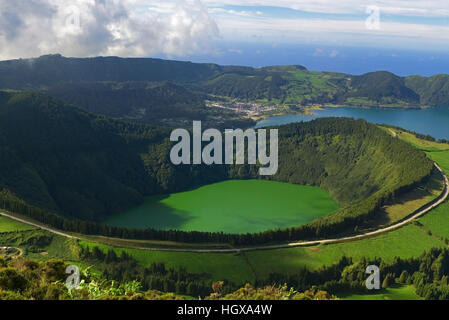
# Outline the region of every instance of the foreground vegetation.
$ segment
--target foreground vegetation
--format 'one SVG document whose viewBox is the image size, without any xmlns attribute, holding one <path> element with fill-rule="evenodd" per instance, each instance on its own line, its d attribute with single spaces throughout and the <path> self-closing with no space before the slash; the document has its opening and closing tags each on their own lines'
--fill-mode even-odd
<svg viewBox="0 0 449 320">
<path fill-rule="evenodd" d="M 366 290 L 365 283 L 366 275 L 364 271 L 368 265 L 380 265 L 382 286 L 386 290 L 376 293 L 372 298 L 386 297 L 391 298 L 413 298 L 413 292 L 426 299 L 449 299 L 449 286 L 447 280 L 449 275 L 448 262 L 449 252 L 448 248 L 434 249 L 410 258 L 401 258 L 395 257 L 387 261 L 380 258 L 360 258 L 354 261 L 350 258 L 343 256 L 325 266 L 311 270 L 307 268 L 297 268 L 284 272 L 278 268 L 272 268 L 266 276 L 259 274 L 256 279 L 242 282 L 254 284 L 238 289 L 239 285 L 224 278 L 224 274 L 214 274 L 225 281 L 214 280 L 208 272 L 195 273 L 183 267 L 169 268 L 163 263 L 153 263 L 145 267 L 125 251 L 118 251 L 114 248 L 100 247 L 94 244 L 79 246 L 76 241 L 61 239 L 57 236 L 50 236 L 44 231 L 28 231 L 28 236 L 22 237 L 24 231 L 0 234 L 0 243 L 12 242 L 24 248 L 26 256 L 30 257 L 34 255 L 33 261 L 20 257 L 5 257 L 0 262 L 0 290 L 2 299 L 174 299 L 200 297 L 207 299 L 259 298 L 274 299 L 329 299 L 334 295 L 357 300 L 368 293 L 367 299 L 374 293 Z M 81 290 L 67 291 L 63 283 L 67 276 L 65 269 L 67 264 L 77 265 L 83 270 L 82 277 Z M 52 258 L 62 253 L 66 256 L 64 260 L 69 262 L 56 261 Z M 194 265 L 195 261 L 181 256 L 183 264 Z M 48 243 L 64 241 L 61 247 Z M 402 290 L 395 289 L 397 285 L 401 285 Z M 70 258 L 64 250 L 72 253 Z M 40 251 L 40 259 L 35 256 Z M 268 255 L 273 255 L 275 251 L 270 251 Z M 295 255 L 292 250 L 289 255 Z"/>
<path fill-rule="evenodd" d="M 79 287 L 73 288 L 66 287 L 67 275 L 66 270 L 68 264 L 60 260 L 52 260 L 41 262 L 20 258 L 7 261 L 0 256 L 0 300 L 185 300 L 194 298 L 185 295 L 181 295 L 171 292 L 164 292 L 157 290 L 144 290 L 141 283 L 135 280 L 126 282 L 110 280 L 91 272 L 89 268 L 81 270 Z M 226 293 L 223 292 L 223 282 L 214 282 L 210 288 L 211 293 L 201 298 L 208 300 L 328 300 L 336 298 L 327 293 L 314 287 L 302 293 L 289 289 L 285 286 L 268 286 L 261 288 L 255 288 L 249 284 L 235 291 Z M 160 275 L 162 271 L 155 266 L 155 270 L 147 270 Z"/>
</svg>

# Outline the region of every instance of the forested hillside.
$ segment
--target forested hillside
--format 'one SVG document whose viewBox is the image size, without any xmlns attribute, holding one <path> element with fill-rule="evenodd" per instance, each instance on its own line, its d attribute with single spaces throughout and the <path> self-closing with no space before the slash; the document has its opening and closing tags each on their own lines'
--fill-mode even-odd
<svg viewBox="0 0 449 320">
<path fill-rule="evenodd" d="M 170 162 L 169 155 L 172 144 L 168 139 L 171 129 L 114 120 L 93 115 L 44 95 L 33 93 L 1 93 L 0 98 L 0 136 L 1 142 L 0 180 L 4 208 L 32 215 L 37 219 L 73 231 L 81 231 L 80 223 L 71 224 L 53 216 L 47 219 L 45 212 L 28 207 L 30 205 L 71 218 L 100 221 L 107 215 L 139 204 L 145 195 L 183 191 L 209 183 L 231 179 L 260 178 L 257 166 L 239 165 L 227 166 L 219 165 L 175 166 Z M 269 179 L 298 184 L 321 186 L 343 207 L 331 215 L 289 232 L 279 233 L 280 241 L 289 238 L 310 238 L 319 237 L 353 228 L 356 224 L 372 216 L 378 208 L 396 195 L 421 182 L 431 174 L 432 164 L 422 152 L 362 120 L 326 118 L 310 122 L 287 125 L 279 128 L 279 172 Z M 130 235 L 130 233 L 93 224 L 88 229 L 84 221 L 82 231 L 119 236 Z M 145 234 L 137 232 L 134 237 L 177 237 L 185 233 L 151 232 Z M 198 236 L 195 241 L 217 240 L 213 234 Z M 258 241 L 266 241 L 270 234 L 261 234 Z"/>
<path fill-rule="evenodd" d="M 116 134 L 107 122 L 46 96 L 30 93 L 10 94 L 0 93 L 0 149 L 1 165 L 0 183 L 2 187 L 7 189 L 31 204 L 59 213 L 89 219 L 142 201 L 142 194 L 154 188 L 149 180 L 138 154 L 132 152 L 125 139 Z"/>
<path fill-rule="evenodd" d="M 429 78 L 418 76 L 412 76 L 406 78 L 406 85 L 420 95 L 420 102 L 425 105 L 434 106 L 449 107 L 449 75 L 444 74 L 440 74 Z"/>
<path fill-rule="evenodd" d="M 140 59 L 109 57 L 85 58 L 66 58 L 59 55 L 48 55 L 33 59 L 21 59 L 0 62 L 0 87 L 12 89 L 33 89 L 45 87 L 57 84 L 61 82 L 81 82 L 114 81 L 119 82 L 136 81 L 161 82 L 159 81 L 190 82 L 203 80 L 213 76 L 222 70 L 219 66 L 211 64 L 197 64 L 165 60 L 144 58 Z"/>
<path fill-rule="evenodd" d="M 413 90 L 407 87 L 404 79 L 389 72 L 374 72 L 359 76 L 355 76 L 350 84 L 351 88 L 345 97 L 346 99 L 355 98 L 364 98 L 377 104 L 387 105 L 396 103 L 413 104 L 418 105 L 420 101 L 420 96 Z"/>
<path fill-rule="evenodd" d="M 103 115 L 107 115 L 114 118 L 127 118 L 131 120 L 138 120 L 143 122 L 152 123 L 160 122 L 164 119 L 189 119 L 206 120 L 208 111 L 204 105 L 204 95 L 193 92 L 181 86 L 172 83 L 126 82 L 75 82 L 77 83 L 64 82 L 51 87 L 47 91 L 48 94 L 61 100 L 77 106 L 90 112 Z"/>
</svg>

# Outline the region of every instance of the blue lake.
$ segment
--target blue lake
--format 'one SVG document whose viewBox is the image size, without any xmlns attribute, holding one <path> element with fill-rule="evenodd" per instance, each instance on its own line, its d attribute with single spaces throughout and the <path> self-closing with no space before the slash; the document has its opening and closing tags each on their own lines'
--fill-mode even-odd
<svg viewBox="0 0 449 320">
<path fill-rule="evenodd" d="M 429 134 L 438 139 L 449 139 L 449 108 L 408 109 L 379 109 L 373 108 L 369 109 L 355 108 L 325 108 L 322 110 L 314 110 L 312 115 L 308 116 L 304 115 L 285 115 L 272 117 L 259 121 L 256 126 L 257 128 L 271 126 L 276 126 L 290 123 L 313 120 L 317 118 L 328 117 L 348 117 L 357 119 L 361 118 L 373 123 L 382 124 L 388 124 L 398 126 L 408 130 L 425 134 Z"/>
</svg>

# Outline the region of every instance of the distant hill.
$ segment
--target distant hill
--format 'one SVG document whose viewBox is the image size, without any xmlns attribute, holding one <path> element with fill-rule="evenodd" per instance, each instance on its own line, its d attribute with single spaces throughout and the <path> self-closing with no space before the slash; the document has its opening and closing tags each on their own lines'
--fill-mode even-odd
<svg viewBox="0 0 449 320">
<path fill-rule="evenodd" d="M 148 123 L 156 123 L 165 118 L 176 118 L 181 120 L 190 119 L 203 120 L 206 116 L 206 110 L 204 104 L 204 94 L 195 93 L 182 86 L 168 82 L 87 82 L 83 81 L 81 82 L 61 82 L 49 88 L 46 93 L 61 100 L 80 107 L 90 112 L 115 118 L 121 118 L 140 121 Z"/>
<path fill-rule="evenodd" d="M 0 61 L 0 90 L 30 90 L 43 92 L 88 111 L 112 117 L 154 124 L 179 126 L 183 120 L 208 120 L 216 125 L 253 124 L 250 119 L 245 123 L 232 121 L 241 121 L 243 117 L 224 110 L 213 110 L 205 107 L 205 100 L 235 99 L 239 101 L 273 105 L 305 106 L 312 104 L 334 104 L 350 106 L 370 106 L 413 107 L 421 105 L 430 106 L 449 106 L 449 75 L 440 75 L 428 78 L 416 76 L 403 78 L 386 71 L 374 72 L 358 76 L 339 73 L 310 71 L 302 66 L 277 66 L 258 68 L 235 66 L 224 66 L 146 58 L 129 58 L 107 57 L 85 58 L 66 58 L 59 55 L 46 55 L 38 58 Z"/>
<path fill-rule="evenodd" d="M 424 105 L 434 106 L 449 107 L 449 75 L 444 74 L 440 74 L 428 78 L 420 76 L 411 76 L 406 78 L 405 81 L 406 85 L 417 93 L 420 97 L 420 103 Z"/>
<path fill-rule="evenodd" d="M 37 89 L 57 84 L 61 82 L 86 82 L 109 81 L 121 82 L 134 81 L 151 81 L 197 82 L 212 77 L 221 72 L 222 67 L 211 64 L 202 64 L 145 58 L 129 58 L 107 57 L 85 58 L 66 58 L 59 55 L 49 55 L 31 59 L 24 59 L 4 61 L 0 62 L 0 87 L 14 89 Z"/>
<path fill-rule="evenodd" d="M 385 105 L 397 103 L 412 104 L 418 105 L 420 102 L 420 95 L 416 92 L 406 86 L 405 79 L 386 71 L 381 71 L 377 72 L 373 72 L 358 76 L 353 76 L 351 81 L 349 90 L 345 95 L 345 99 L 354 98 L 364 98 L 377 104 L 381 104 Z"/>
<path fill-rule="evenodd" d="M 127 207 L 132 204 L 142 201 L 142 194 L 152 188 L 138 155 L 131 150 L 124 138 L 117 134 L 108 122 L 46 96 L 31 93 L 9 94 L 0 92 L 0 188 L 6 188 L 22 199 L 33 205 L 66 215 L 87 219 L 92 219 L 113 210 Z"/>
</svg>

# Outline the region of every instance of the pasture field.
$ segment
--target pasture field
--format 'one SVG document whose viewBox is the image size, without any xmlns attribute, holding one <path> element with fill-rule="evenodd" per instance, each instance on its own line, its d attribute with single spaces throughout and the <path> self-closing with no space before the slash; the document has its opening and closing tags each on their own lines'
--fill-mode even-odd
<svg viewBox="0 0 449 320">
<path fill-rule="evenodd" d="M 193 231 L 239 233 L 253 233 L 280 228 L 299 226 L 337 210 L 339 206 L 330 197 L 325 191 L 317 187 L 297 185 L 265 180 L 231 180 L 204 186 L 191 191 L 167 195 L 151 196 L 147 198 L 143 205 L 125 212 L 117 214 L 107 219 L 105 223 L 109 225 L 140 229 L 149 227 L 166 230 L 174 229 L 186 231 Z"/>
<path fill-rule="evenodd" d="M 422 298 L 415 294 L 415 290 L 413 286 L 402 285 L 400 286 L 396 286 L 386 289 L 382 289 L 380 293 L 366 294 L 358 294 L 344 295 L 340 296 L 341 299 L 346 300 L 422 300 Z"/>
<path fill-rule="evenodd" d="M 445 202 L 445 203 L 436 208 L 437 209 L 432 210 L 431 214 L 426 215 L 422 217 L 418 220 L 422 224 L 424 228 L 431 231 L 431 233 L 435 236 L 445 239 L 449 238 L 449 202 Z"/>
<path fill-rule="evenodd" d="M 149 266 L 154 263 L 165 263 L 168 268 L 176 268 L 185 267 L 190 273 L 208 274 L 211 279 L 216 280 L 221 280 L 226 279 L 236 284 L 243 284 L 248 281 L 252 282 L 255 280 L 255 276 L 250 266 L 243 255 L 234 253 L 200 253 L 178 252 L 173 252 L 155 251 L 126 248 L 120 248 L 92 242 L 80 241 L 80 246 L 97 247 L 105 252 L 110 249 L 114 249 L 118 255 L 123 251 L 125 251 L 143 266 Z"/>
<path fill-rule="evenodd" d="M 428 157 L 430 158 L 434 161 L 444 170 L 447 176 L 449 173 L 449 150 L 446 151 L 443 151 L 427 152 Z"/>
<path fill-rule="evenodd" d="M 402 132 L 398 134 L 398 137 L 403 140 L 410 143 L 417 148 L 420 149 L 431 152 L 438 151 L 442 151 L 449 150 L 449 144 L 444 144 L 432 141 L 425 140 L 417 138 L 415 135 L 408 132 Z M 398 130 L 394 130 L 394 131 L 398 133 Z"/>
<path fill-rule="evenodd" d="M 433 210 L 428 214 L 421 217 L 418 221 L 423 224 L 423 227 L 431 231 L 433 235 L 441 238 L 445 239 L 449 238 L 449 201 L 447 201 L 441 205 Z M 449 150 L 441 151 L 427 152 L 428 157 L 437 163 L 448 176 L 449 172 Z"/>
<path fill-rule="evenodd" d="M 444 183 L 441 174 L 435 171 L 427 182 L 404 194 L 397 197 L 394 204 L 383 207 L 386 216 L 382 219 L 385 224 L 391 224 L 406 217 L 416 210 L 438 197 L 444 191 Z"/>
<path fill-rule="evenodd" d="M 402 228 L 380 236 L 358 241 L 312 247 L 301 247 L 271 250 L 252 251 L 239 254 L 174 252 L 154 251 L 115 247 L 92 242 L 81 241 L 79 245 L 92 247 L 96 246 L 104 251 L 111 249 L 115 250 L 118 255 L 124 250 L 144 266 L 148 266 L 153 263 L 164 262 L 169 267 L 175 268 L 184 267 L 190 272 L 197 273 L 206 273 L 213 281 L 227 279 L 237 284 L 243 284 L 248 281 L 253 281 L 256 277 L 262 279 L 266 277 L 272 272 L 294 274 L 301 268 L 305 267 L 314 270 L 338 262 L 341 257 L 346 256 L 351 257 L 355 260 L 365 257 L 371 258 L 380 257 L 387 261 L 392 261 L 397 255 L 404 258 L 416 256 L 433 247 L 441 247 L 445 245 L 442 241 L 431 236 L 423 229 L 415 225 L 409 225 Z"/>
<path fill-rule="evenodd" d="M 7 218 L 2 216 L 0 216 L 0 233 L 8 232 L 21 231 L 37 229 L 35 227 L 16 221 Z"/>
<path fill-rule="evenodd" d="M 301 247 L 263 251 L 253 251 L 245 253 L 250 263 L 253 267 L 258 277 L 264 277 L 268 276 L 270 272 L 274 272 L 294 274 L 301 268 L 306 267 L 312 270 L 320 269 L 320 267 L 333 264 L 339 261 L 341 257 L 345 256 L 353 258 L 356 261 L 363 257 L 372 258 L 379 257 L 387 261 L 391 261 L 396 257 L 408 258 L 421 255 L 425 250 L 435 247 L 442 247 L 446 245 L 443 242 L 435 238 L 428 235 L 425 230 L 415 225 L 408 225 L 404 227 L 376 237 L 356 241 L 310 247 Z"/>
</svg>

